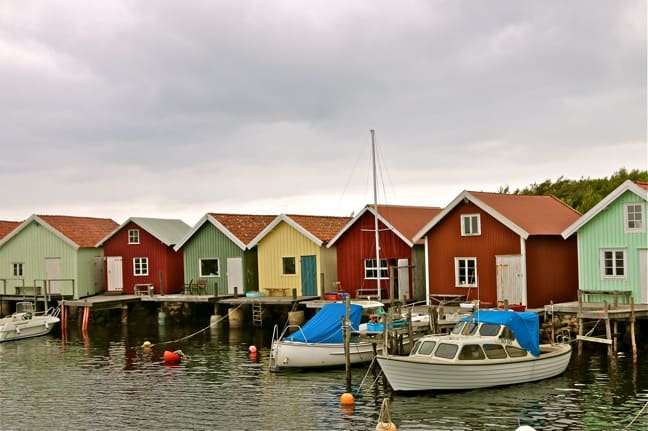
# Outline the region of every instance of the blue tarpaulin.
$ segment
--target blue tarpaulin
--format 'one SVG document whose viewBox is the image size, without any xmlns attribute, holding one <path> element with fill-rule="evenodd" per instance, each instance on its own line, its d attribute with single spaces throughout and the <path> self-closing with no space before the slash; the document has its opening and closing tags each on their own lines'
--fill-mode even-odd
<svg viewBox="0 0 648 431">
<path fill-rule="evenodd" d="M 285 340 L 290 341 L 316 343 L 343 343 L 342 320 L 346 314 L 345 303 L 330 303 L 323 306 L 301 329 L 286 337 Z M 362 315 L 362 307 L 355 304 L 350 304 L 350 318 L 352 329 L 358 330 Z"/>
<path fill-rule="evenodd" d="M 477 322 L 496 324 L 502 324 L 510 328 L 521 346 L 535 356 L 539 356 L 540 352 L 539 343 L 539 319 L 538 314 L 531 312 L 518 312 L 502 310 L 476 310 L 473 317 L 468 317 L 461 320 L 473 320 Z"/>
</svg>

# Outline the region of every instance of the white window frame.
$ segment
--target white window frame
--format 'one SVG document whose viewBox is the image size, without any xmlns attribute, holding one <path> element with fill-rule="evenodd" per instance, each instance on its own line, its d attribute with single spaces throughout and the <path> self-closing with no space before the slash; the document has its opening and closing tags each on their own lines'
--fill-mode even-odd
<svg viewBox="0 0 648 431">
<path fill-rule="evenodd" d="M 455 257 L 454 260 L 455 287 L 464 287 L 466 288 L 477 287 L 478 283 L 477 261 L 477 257 Z M 466 262 L 465 268 L 466 274 L 464 274 L 464 277 L 468 278 L 467 270 L 469 266 L 466 264 L 470 261 L 474 261 L 474 279 L 472 283 L 460 283 L 460 262 Z"/>
<path fill-rule="evenodd" d="M 297 274 L 296 256 L 283 256 L 281 262 L 282 263 L 281 270 L 281 274 L 284 276 L 296 276 Z M 291 272 L 286 272 L 286 263 L 287 259 L 292 259 L 293 267 L 293 271 L 295 272 L 289 273 Z"/>
<path fill-rule="evenodd" d="M 624 233 L 632 233 L 645 232 L 645 228 L 646 222 L 645 209 L 644 205 L 640 202 L 629 202 L 624 204 Z M 638 207 L 638 212 L 633 212 L 633 216 L 631 220 L 630 213 L 630 209 L 636 210 Z M 630 223 L 637 223 L 637 226 L 630 226 Z"/>
<path fill-rule="evenodd" d="M 376 264 L 376 258 L 372 259 L 364 259 L 364 272 L 366 280 L 376 280 L 378 274 Z M 380 259 L 380 278 L 385 279 L 389 278 L 388 269 L 388 263 L 387 259 Z"/>
<path fill-rule="evenodd" d="M 206 278 L 213 277 L 220 277 L 220 271 L 221 267 L 219 258 L 200 258 L 199 261 L 199 271 L 200 277 L 208 277 Z M 215 274 L 204 274 L 203 271 L 203 264 L 202 266 L 203 261 L 216 261 L 217 263 L 217 273 Z"/>
<path fill-rule="evenodd" d="M 128 232 L 128 244 L 139 244 L 140 242 L 139 229 L 129 229 Z"/>
<path fill-rule="evenodd" d="M 611 279 L 627 279 L 627 254 L 625 249 L 610 248 L 600 249 L 600 272 L 602 280 Z M 606 274 L 606 253 L 612 253 L 611 267 L 613 274 Z M 622 261 L 622 266 L 621 268 L 617 266 L 617 261 L 619 258 L 619 253 Z M 619 269 L 622 269 L 623 273 L 619 275 Z"/>
<path fill-rule="evenodd" d="M 15 262 L 13 263 L 12 264 L 12 271 L 13 277 L 24 277 L 24 263 L 20 262 Z"/>
<path fill-rule="evenodd" d="M 481 221 L 480 214 L 463 214 L 460 216 L 461 230 L 461 236 L 477 236 L 481 235 Z M 469 229 L 466 229 L 466 220 L 469 220 Z M 473 231 L 473 224 L 475 225 L 474 227 L 477 231 Z M 475 220 L 475 223 L 472 221 Z"/>
<path fill-rule="evenodd" d="M 149 266 L 148 257 L 133 257 L 133 276 L 149 276 Z"/>
</svg>

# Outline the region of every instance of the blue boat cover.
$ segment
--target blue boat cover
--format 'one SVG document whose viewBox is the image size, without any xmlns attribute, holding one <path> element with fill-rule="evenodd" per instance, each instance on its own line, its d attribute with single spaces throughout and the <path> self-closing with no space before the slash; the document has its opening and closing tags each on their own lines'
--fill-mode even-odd
<svg viewBox="0 0 648 431">
<path fill-rule="evenodd" d="M 535 356 L 540 356 L 539 339 L 539 319 L 538 314 L 531 312 L 518 312 L 503 310 L 476 310 L 473 317 L 466 317 L 461 321 L 473 320 L 479 322 L 495 324 L 502 324 L 510 328 L 521 346 Z"/>
<path fill-rule="evenodd" d="M 346 314 L 345 303 L 330 303 L 323 306 L 301 329 L 286 337 L 285 340 L 290 341 L 314 343 L 343 343 L 342 320 Z M 350 304 L 350 317 L 352 329 L 358 330 L 362 315 L 362 307 L 356 304 Z"/>
</svg>

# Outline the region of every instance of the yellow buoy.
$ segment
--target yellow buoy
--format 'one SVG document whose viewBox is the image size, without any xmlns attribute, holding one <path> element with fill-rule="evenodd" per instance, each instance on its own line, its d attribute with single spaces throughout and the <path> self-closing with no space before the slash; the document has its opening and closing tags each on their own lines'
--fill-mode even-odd
<svg viewBox="0 0 648 431">
<path fill-rule="evenodd" d="M 151 343 L 151 342 L 147 340 L 146 342 L 145 340 L 142 346 L 144 348 L 150 348 L 152 344 Z"/>
<path fill-rule="evenodd" d="M 343 405 L 353 405 L 355 401 L 354 396 L 350 393 L 343 393 L 340 398 L 340 404 Z"/>
</svg>

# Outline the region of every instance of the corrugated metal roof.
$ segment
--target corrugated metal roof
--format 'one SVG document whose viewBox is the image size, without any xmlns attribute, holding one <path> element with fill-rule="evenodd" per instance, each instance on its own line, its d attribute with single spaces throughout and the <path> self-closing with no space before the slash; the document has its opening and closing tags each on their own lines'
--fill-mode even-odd
<svg viewBox="0 0 648 431">
<path fill-rule="evenodd" d="M 396 229 L 411 241 L 420 229 L 443 210 L 438 207 L 400 206 L 402 205 L 378 205 L 378 214 L 385 219 Z M 373 206 L 367 206 L 373 208 Z"/>
<path fill-rule="evenodd" d="M 171 246 L 177 244 L 191 228 L 191 227 L 181 220 L 175 219 L 143 218 L 145 217 L 131 217 L 129 220 L 136 224 L 166 245 Z"/>
<path fill-rule="evenodd" d="M 254 238 L 270 223 L 276 218 L 276 215 L 263 215 L 241 214 L 208 213 L 221 224 L 244 244 L 247 244 Z"/>
<path fill-rule="evenodd" d="M 50 215 L 38 215 L 37 217 L 46 223 L 80 247 L 94 247 L 103 238 L 115 229 L 118 225 L 114 220 L 110 219 L 85 217 Z"/>
<path fill-rule="evenodd" d="M 21 224 L 21 222 L 13 221 L 8 221 L 0 220 L 0 239 L 4 238 L 7 235 L 11 232 Z"/>
<path fill-rule="evenodd" d="M 468 192 L 473 196 L 493 209 L 524 230 L 530 235 L 558 235 L 581 216 L 578 212 L 553 196 L 517 195 L 481 192 Z"/>
</svg>

